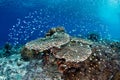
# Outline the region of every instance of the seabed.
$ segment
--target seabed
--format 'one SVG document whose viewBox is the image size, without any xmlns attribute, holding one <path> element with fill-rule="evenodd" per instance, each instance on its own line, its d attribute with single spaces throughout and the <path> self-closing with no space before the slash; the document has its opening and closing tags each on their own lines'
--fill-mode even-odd
<svg viewBox="0 0 120 80">
<path fill-rule="evenodd" d="M 45 37 L 41 38 L 28 42 L 24 45 L 18 46 L 12 46 L 8 43 L 4 45 L 5 46 L 0 49 L 0 80 L 120 80 L 120 42 L 111 41 L 107 40 L 101 40 L 97 39 L 97 35 L 96 37 L 91 35 L 88 39 L 84 39 L 71 36 L 64 31 L 64 29 L 59 27 L 60 28 L 53 28 L 47 32 Z"/>
</svg>

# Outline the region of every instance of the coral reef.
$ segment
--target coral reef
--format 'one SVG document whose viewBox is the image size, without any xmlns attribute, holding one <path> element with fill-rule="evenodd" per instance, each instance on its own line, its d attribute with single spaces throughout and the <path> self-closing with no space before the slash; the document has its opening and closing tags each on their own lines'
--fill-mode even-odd
<svg viewBox="0 0 120 80">
<path fill-rule="evenodd" d="M 93 32 L 93 33 L 88 34 L 88 39 L 92 41 L 99 41 L 100 37 L 99 34 Z"/>
<path fill-rule="evenodd" d="M 119 69 L 120 71 L 120 69 L 119 65 L 112 60 L 112 56 L 115 54 L 112 53 L 110 48 L 107 48 L 107 46 L 99 45 L 99 46 L 97 45 L 93 47 L 92 48 L 92 53 L 90 57 L 84 61 L 79 63 L 79 67 L 75 68 L 72 67 L 72 70 L 71 68 L 65 71 L 64 70 L 64 75 L 63 75 L 65 80 L 79 80 L 77 79 L 84 80 L 112 80 L 113 74 L 114 75 Z M 115 79 L 113 79 L 113 80 L 117 80 Z"/>
<path fill-rule="evenodd" d="M 44 66 L 42 65 L 42 61 L 40 60 L 34 60 L 30 61 L 29 65 L 27 67 L 27 72 L 22 79 L 23 80 L 62 80 L 61 77 L 62 74 L 59 73 L 56 66 L 54 65 L 48 65 Z"/>
<path fill-rule="evenodd" d="M 8 57 L 14 54 L 19 54 L 21 49 L 21 45 L 14 46 L 13 47 L 11 43 L 7 42 L 6 41 L 5 46 L 4 44 L 2 48 L 1 46 L 0 53 L 0 58 Z"/>
<path fill-rule="evenodd" d="M 47 73 L 49 74 L 49 79 L 51 80 L 55 80 L 52 78 L 50 78 L 50 76 L 52 77 L 59 76 L 59 79 L 68 80 L 108 80 L 115 80 L 119 79 L 117 71 L 119 71 L 120 69 L 120 62 L 119 53 L 120 55 L 119 48 L 119 44 L 114 43 L 110 42 L 112 43 L 108 45 L 103 45 L 105 44 L 109 44 L 105 42 L 104 43 L 95 42 L 98 40 L 98 36 L 92 36 L 91 34 L 91 38 L 95 40 L 90 41 L 85 39 L 83 39 L 74 37 L 70 37 L 69 35 L 64 32 L 64 30 L 60 31 L 58 30 L 57 32 L 57 28 L 53 28 L 47 33 L 52 34 L 48 37 L 44 38 L 31 41 L 31 42 L 26 43 L 25 48 L 29 49 L 25 52 L 23 54 L 29 53 L 26 55 L 29 55 L 30 57 L 29 50 L 33 50 L 34 50 L 37 52 L 43 52 L 44 56 L 40 59 L 44 60 L 41 62 L 44 64 L 42 73 L 48 76 Z M 51 72 L 55 74 L 50 74 Z M 32 57 L 34 58 L 34 56 L 30 56 Z M 34 54 L 33 52 L 30 53 Z M 48 69 L 49 66 L 49 71 Z M 43 69 L 46 68 L 45 70 Z"/>
<path fill-rule="evenodd" d="M 12 47 L 10 43 L 6 42 L 5 46 L 4 44 L 5 53 L 10 53 L 10 51 Z"/>
<path fill-rule="evenodd" d="M 3 56 L 0 60 L 0 78 L 1 80 L 5 79 L 10 80 L 119 80 L 120 78 L 120 42 L 109 41 L 100 42 L 92 41 L 80 38 L 72 37 L 66 33 L 65 34 L 64 30 L 59 29 L 55 28 L 52 30 L 56 29 L 54 33 L 45 37 L 46 38 L 41 38 L 31 41 L 27 43 L 23 46 L 15 48 L 16 47 L 9 48 L 9 45 L 7 45 L 3 48 L 10 50 L 10 53 L 13 53 L 7 57 Z M 5 52 L 3 51 L 5 50 L 0 50 L 0 54 Z M 21 51 L 21 56 L 17 53 L 20 53 Z M 47 33 L 51 33 L 50 31 Z"/>
<path fill-rule="evenodd" d="M 38 50 L 40 52 L 44 52 L 42 51 L 47 50 L 55 46 L 56 47 L 60 48 L 62 45 L 67 44 L 70 40 L 70 38 L 68 34 L 61 32 L 63 33 L 56 32 L 58 33 L 54 33 L 51 37 L 47 38 L 39 38 L 41 39 L 34 40 L 25 44 L 25 48 L 29 49 L 30 50 L 34 49 L 32 50 Z"/>
<path fill-rule="evenodd" d="M 24 59 L 30 59 L 38 57 L 35 55 L 41 55 L 39 54 L 49 52 L 47 50 L 51 49 L 49 48 L 55 47 L 59 48 L 64 45 L 68 43 L 70 40 L 70 36 L 67 34 L 63 32 L 59 33 L 61 32 L 57 32 L 55 33 L 50 37 L 46 38 L 42 38 L 35 40 L 32 41 L 25 44 L 25 46 L 21 52 L 23 54 L 21 54 Z"/>
<path fill-rule="evenodd" d="M 52 28 L 46 33 L 46 37 L 49 37 L 53 35 L 54 33 L 59 32 L 65 32 L 64 27 L 59 26 L 57 27 Z"/>
<path fill-rule="evenodd" d="M 0 80 L 22 80 L 22 78 L 27 72 L 27 67 L 26 67 L 29 63 L 30 62 L 26 62 L 21 59 L 21 55 L 19 54 L 14 54 L 10 56 L 6 58 L 7 57 L 1 58 L 0 59 Z"/>
<path fill-rule="evenodd" d="M 92 52 L 90 47 L 88 46 L 90 45 L 84 45 L 81 43 L 82 44 L 75 42 L 77 43 L 70 42 L 69 44 L 64 47 L 59 51 L 56 53 L 54 53 L 54 55 L 56 58 L 65 59 L 67 61 L 74 62 L 78 62 L 86 60 L 91 54 Z"/>
<path fill-rule="evenodd" d="M 120 71 L 116 72 L 113 78 L 113 80 L 120 80 Z"/>
<path fill-rule="evenodd" d="M 112 42 L 111 44 L 110 42 L 110 47 L 116 52 L 120 52 L 120 42 Z"/>
<path fill-rule="evenodd" d="M 82 43 L 84 45 L 91 45 L 95 42 L 93 42 L 87 39 L 78 38 L 76 37 L 72 37 L 71 40 L 71 42 L 75 42 Z"/>
</svg>

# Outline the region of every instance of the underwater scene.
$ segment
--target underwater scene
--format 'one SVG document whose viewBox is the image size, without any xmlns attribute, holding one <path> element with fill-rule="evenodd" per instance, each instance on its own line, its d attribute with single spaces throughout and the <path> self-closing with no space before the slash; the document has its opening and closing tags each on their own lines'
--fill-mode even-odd
<svg viewBox="0 0 120 80">
<path fill-rule="evenodd" d="M 0 80 L 120 80 L 120 0 L 0 0 Z"/>
</svg>

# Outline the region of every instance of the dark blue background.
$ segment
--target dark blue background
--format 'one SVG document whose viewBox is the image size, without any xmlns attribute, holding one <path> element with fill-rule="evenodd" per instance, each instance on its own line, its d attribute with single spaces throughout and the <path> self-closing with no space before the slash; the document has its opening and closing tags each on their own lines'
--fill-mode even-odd
<svg viewBox="0 0 120 80">
<path fill-rule="evenodd" d="M 120 38 L 119 33 L 119 27 L 120 25 L 115 22 L 115 24 L 110 24 L 113 22 L 109 20 L 112 19 L 116 20 L 116 18 L 115 19 L 114 15 L 116 16 L 116 14 L 118 15 L 119 11 L 118 11 L 112 15 L 114 17 L 107 16 L 109 13 L 111 16 L 110 12 L 106 14 L 105 13 L 106 7 L 107 5 L 107 10 L 109 7 L 109 11 L 114 11 L 114 9 L 111 10 L 111 7 L 107 4 L 102 4 L 101 0 L 96 0 L 92 1 L 88 0 L 25 0 L 27 1 L 21 0 L 4 0 L 0 1 L 0 38 L 0 44 L 4 44 L 9 39 L 8 34 L 12 32 L 9 31 L 9 29 L 11 29 L 13 25 L 14 25 L 18 22 L 17 19 L 18 18 L 22 19 L 30 13 L 28 12 L 34 12 L 35 10 L 39 11 L 41 9 L 47 9 L 43 13 L 47 12 L 48 14 L 50 12 L 49 16 L 51 16 L 49 20 L 47 20 L 52 22 L 47 24 L 48 25 L 51 27 L 57 26 L 58 25 L 65 26 L 67 32 L 74 30 L 73 29 L 77 29 L 74 33 L 74 31 L 70 35 L 79 34 L 79 30 L 80 32 L 82 28 L 78 28 L 76 27 L 77 25 L 84 26 L 90 32 L 95 31 L 100 32 L 103 37 L 108 38 L 108 34 L 110 34 L 112 39 L 116 39 L 119 40 Z M 55 15 L 56 16 L 53 21 L 53 16 Z M 120 18 L 118 17 L 118 23 Z M 106 31 L 106 25 L 108 29 Z M 100 8 L 103 6 L 105 5 L 105 7 Z M 45 16 L 47 15 L 43 15 L 40 17 Z M 66 25 L 62 25 L 65 24 L 66 22 Z M 80 33 L 83 34 L 84 36 L 84 33 Z M 110 0 L 106 0 L 108 1 Z M 115 3 L 114 5 L 116 5 Z M 53 24 L 54 22 L 54 26 Z M 31 37 L 33 37 L 32 35 Z M 44 20 L 43 21 L 44 23 Z M 45 29 L 46 31 L 46 28 Z M 37 37 L 37 34 L 36 35 Z"/>
</svg>

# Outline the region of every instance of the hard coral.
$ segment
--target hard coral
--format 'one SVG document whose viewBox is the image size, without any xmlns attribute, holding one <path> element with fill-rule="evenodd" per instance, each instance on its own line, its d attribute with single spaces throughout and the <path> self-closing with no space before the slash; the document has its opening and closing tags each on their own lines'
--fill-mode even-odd
<svg viewBox="0 0 120 80">
<path fill-rule="evenodd" d="M 34 57 L 33 52 L 33 51 L 28 49 L 24 47 L 21 52 L 21 55 L 24 60 L 27 61 L 33 58 Z"/>
<path fill-rule="evenodd" d="M 29 53 L 26 54 L 26 52 L 30 52 L 31 56 L 34 58 L 35 55 L 33 54 L 40 54 L 41 52 L 44 53 L 43 59 L 45 64 L 45 66 L 50 66 L 50 68 L 49 69 L 53 71 L 54 71 L 58 69 L 58 71 L 63 74 L 62 75 L 64 80 L 111 80 L 111 79 L 115 80 L 119 80 L 119 73 L 115 73 L 118 71 L 119 71 L 120 67 L 118 59 L 120 57 L 113 57 L 117 55 L 118 56 L 114 50 L 115 49 L 111 49 L 115 46 L 105 45 L 104 45 L 98 42 L 94 42 L 83 39 L 70 37 L 69 35 L 63 32 L 59 32 L 59 31 L 54 33 L 48 37 L 35 40 L 28 42 L 23 50 L 23 57 L 27 55 L 28 57 Z M 118 48 L 120 47 L 118 46 L 117 46 Z M 118 50 L 117 52 L 119 52 Z M 51 67 L 52 69 L 50 69 Z M 116 77 L 113 77 L 114 76 Z"/>
<path fill-rule="evenodd" d="M 95 33 L 92 33 L 88 34 L 88 39 L 92 41 L 98 41 L 100 38 L 99 34 Z"/>
<path fill-rule="evenodd" d="M 64 27 L 60 27 L 62 26 L 58 27 L 60 26 L 53 28 L 52 28 L 46 33 L 46 37 L 49 37 L 53 35 L 54 33 L 59 32 L 65 32 Z"/>
<path fill-rule="evenodd" d="M 56 58 L 62 58 L 66 60 L 67 61 L 74 62 L 78 62 L 86 60 L 91 54 L 92 52 L 90 47 L 88 46 L 90 45 L 81 45 L 78 43 L 69 43 L 69 44 L 59 51 L 54 55 Z"/>
<path fill-rule="evenodd" d="M 35 58 L 33 56 L 35 52 L 35 54 L 41 53 L 48 50 L 53 47 L 55 47 L 59 48 L 64 45 L 68 43 L 70 40 L 70 39 L 69 35 L 63 32 L 57 32 L 55 33 L 50 37 L 46 38 L 40 38 L 29 42 L 25 44 L 25 46 L 23 50 L 22 51 L 22 57 L 26 57 L 25 56 L 27 57 L 28 55 L 28 58 L 32 57 Z M 34 53 L 33 52 L 34 50 Z"/>
<path fill-rule="evenodd" d="M 120 42 L 114 42 L 110 44 L 110 47 L 116 52 L 120 52 Z"/>
<path fill-rule="evenodd" d="M 115 77 L 114 75 L 113 80 L 120 80 L 120 71 L 118 72 L 116 72 Z"/>
<path fill-rule="evenodd" d="M 81 44 L 86 45 L 91 45 L 95 43 L 87 39 L 78 38 L 76 37 L 72 37 L 71 40 L 71 42 L 83 43 Z"/>
<path fill-rule="evenodd" d="M 66 45 L 64 46 L 60 49 L 55 48 L 51 48 L 51 52 L 53 55 L 57 60 L 55 60 L 57 65 L 58 65 L 58 69 L 60 73 L 64 73 L 68 72 L 71 73 L 72 72 L 73 73 L 77 71 L 79 69 L 80 65 L 79 63 L 84 61 L 90 56 L 92 52 L 90 47 L 88 47 L 90 46 L 86 44 L 85 46 L 84 44 L 77 42 L 79 41 L 71 41 Z"/>
<path fill-rule="evenodd" d="M 55 46 L 56 47 L 60 48 L 62 45 L 67 44 L 70 40 L 70 38 L 68 34 L 61 32 L 63 33 L 54 33 L 51 37 L 47 38 L 40 38 L 32 41 L 25 44 L 25 48 L 29 49 L 30 50 L 34 49 L 32 50 L 38 50 L 40 52 L 44 52 L 42 51 L 47 50 Z"/>
</svg>

